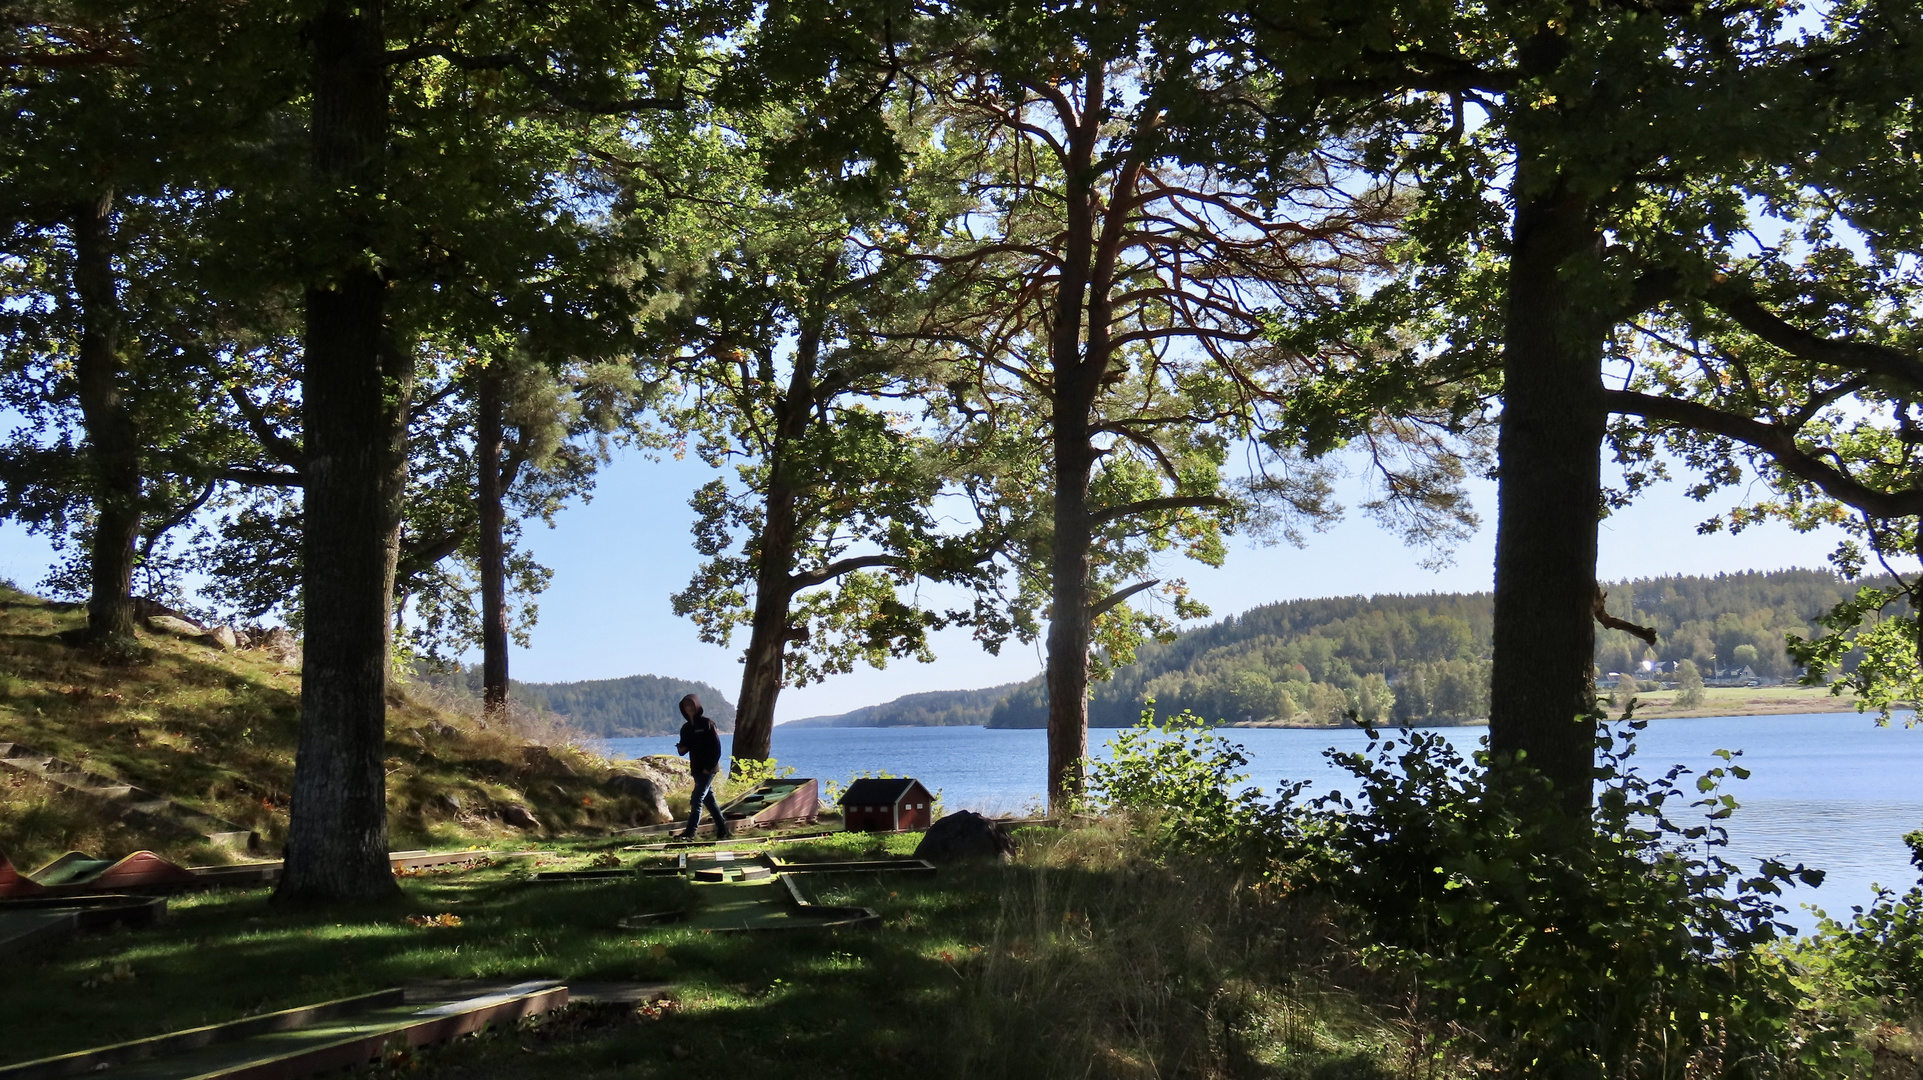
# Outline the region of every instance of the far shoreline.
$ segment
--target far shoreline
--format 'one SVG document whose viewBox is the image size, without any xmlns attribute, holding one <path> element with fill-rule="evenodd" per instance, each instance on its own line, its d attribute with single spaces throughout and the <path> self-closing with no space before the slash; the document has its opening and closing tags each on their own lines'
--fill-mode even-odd
<svg viewBox="0 0 1923 1080">
<path fill-rule="evenodd" d="M 1770 687 L 1705 687 L 1703 704 L 1693 709 L 1677 708 L 1675 701 L 1678 691 L 1668 690 L 1637 694 L 1635 717 L 1642 720 L 1815 714 L 1824 713 L 1858 713 L 1854 695 L 1834 695 L 1829 688 L 1785 685 Z M 1257 722 L 1242 721 L 1220 726 L 1246 729 L 1261 728 L 1282 729 L 1355 730 L 1351 725 L 1312 724 L 1284 721 Z M 1487 726 L 1486 718 L 1456 723 L 1428 723 L 1413 725 L 1419 729 Z M 1395 727 L 1390 723 L 1375 725 L 1380 728 Z M 1620 710 L 1610 708 L 1611 716 L 1618 715 Z"/>
<path fill-rule="evenodd" d="M 1667 690 L 1636 694 L 1636 718 L 1643 720 L 1790 715 L 1858 712 L 1854 695 L 1833 695 L 1829 688 L 1789 685 L 1762 687 L 1707 687 L 1702 705 L 1693 709 L 1681 709 L 1675 706 L 1677 691 Z M 1209 728 L 1342 731 L 1360 729 L 1362 725 L 1318 723 L 1291 721 L 1240 721 L 1211 724 Z M 847 725 L 847 730 L 903 729 L 946 726 L 971 727 L 986 730 L 1043 730 L 1040 726 L 999 728 L 988 725 Z M 1487 726 L 1486 718 L 1456 722 L 1429 721 L 1411 725 L 1419 730 Z M 842 728 L 842 725 L 800 724 L 796 730 Z M 1127 728 L 1091 725 L 1090 731 L 1123 730 Z M 1381 730 L 1400 727 L 1391 720 L 1374 725 Z M 1619 715 L 1621 710 L 1610 707 L 1611 716 Z"/>
</svg>

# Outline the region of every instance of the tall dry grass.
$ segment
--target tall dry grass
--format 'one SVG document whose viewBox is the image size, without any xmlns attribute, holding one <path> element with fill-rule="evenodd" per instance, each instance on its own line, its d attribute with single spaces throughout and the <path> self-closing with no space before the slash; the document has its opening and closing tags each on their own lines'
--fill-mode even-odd
<svg viewBox="0 0 1923 1080">
<path fill-rule="evenodd" d="M 1233 866 L 1153 860 L 1126 818 L 1117 816 L 1039 839 L 1002 883 L 988 939 L 958 969 L 966 983 L 949 1042 L 956 1077 L 1236 1078 L 1267 1077 L 1336 1080 L 1434 1076 L 1449 1063 L 1433 1057 L 1397 1018 L 1392 995 L 1351 963 L 1330 915 L 1319 903 L 1244 877 Z"/>
</svg>

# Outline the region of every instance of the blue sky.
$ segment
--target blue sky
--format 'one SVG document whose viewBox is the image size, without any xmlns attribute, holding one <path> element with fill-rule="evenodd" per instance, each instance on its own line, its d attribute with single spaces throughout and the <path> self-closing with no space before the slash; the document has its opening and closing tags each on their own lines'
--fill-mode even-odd
<svg viewBox="0 0 1923 1080">
<path fill-rule="evenodd" d="M 695 460 L 652 462 L 629 454 L 605 469 L 593 502 L 564 510 L 552 532 L 533 522 L 525 537 L 538 558 L 556 571 L 528 650 L 517 650 L 512 660 L 514 677 L 535 681 L 594 679 L 644 673 L 704 680 L 734 696 L 740 679 L 736 652 L 698 642 L 691 624 L 672 615 L 667 597 L 685 585 L 697 561 L 689 543 L 688 495 L 713 472 Z M 1479 481 L 1472 490 L 1485 525 L 1442 571 L 1426 570 L 1396 536 L 1355 513 L 1327 532 L 1309 535 L 1306 548 L 1236 543 L 1222 569 L 1174 563 L 1158 569 L 1165 576 L 1187 577 L 1194 594 L 1221 616 L 1277 600 L 1330 595 L 1482 590 L 1491 587 L 1495 485 Z M 1603 523 L 1599 575 L 1605 579 L 1820 565 L 1839 537 L 1835 532 L 1799 535 L 1777 525 L 1737 535 L 1697 536 L 1694 525 L 1732 499 L 1705 505 L 1687 500 L 1679 483 L 1661 485 Z M 982 651 L 961 632 L 939 638 L 935 664 L 898 663 L 883 671 L 864 670 L 782 694 L 780 721 L 839 712 L 924 690 L 978 687 L 1028 678 L 1042 667 L 1038 648 L 1011 642 L 997 658 Z M 44 577 L 50 556 L 45 544 L 12 524 L 0 524 L 0 575 L 30 588 Z M 1360 484 L 1349 483 L 1341 500 L 1352 507 L 1362 500 Z"/>
</svg>

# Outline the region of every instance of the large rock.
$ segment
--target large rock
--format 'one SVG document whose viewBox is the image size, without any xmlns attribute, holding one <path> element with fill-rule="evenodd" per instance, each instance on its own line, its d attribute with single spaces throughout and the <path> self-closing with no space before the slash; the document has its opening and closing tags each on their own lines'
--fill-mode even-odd
<svg viewBox="0 0 1923 1080">
<path fill-rule="evenodd" d="M 239 646 L 237 635 L 233 627 L 229 625 L 221 625 L 213 628 L 204 635 L 203 640 L 222 651 L 230 652 L 236 650 Z"/>
<path fill-rule="evenodd" d="M 155 615 L 147 619 L 148 626 L 153 630 L 190 638 L 198 638 L 206 632 L 201 626 L 187 619 L 170 615 Z"/>
<path fill-rule="evenodd" d="M 657 824 L 671 820 L 672 815 L 662 788 L 652 778 L 626 773 L 616 773 L 603 784 L 604 788 L 615 795 L 633 798 L 641 804 L 641 819 L 636 824 L 648 825 Z"/>
<path fill-rule="evenodd" d="M 292 633 L 285 627 L 276 626 L 264 632 L 250 635 L 250 647 L 263 650 L 283 665 L 297 665 L 301 659 L 300 646 Z"/>
<path fill-rule="evenodd" d="M 943 817 L 929 828 L 914 852 L 915 856 L 937 864 L 979 859 L 1005 861 L 1014 854 L 1015 846 L 1012 838 L 1000 824 L 972 811 L 959 811 Z"/>
</svg>

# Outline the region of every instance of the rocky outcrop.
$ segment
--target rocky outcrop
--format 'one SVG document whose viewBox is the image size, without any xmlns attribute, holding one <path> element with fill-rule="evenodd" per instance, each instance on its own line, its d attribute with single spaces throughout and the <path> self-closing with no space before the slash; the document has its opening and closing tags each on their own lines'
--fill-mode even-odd
<svg viewBox="0 0 1923 1080">
<path fill-rule="evenodd" d="M 652 778 L 626 773 L 616 773 L 603 783 L 604 789 L 617 796 L 631 798 L 640 803 L 641 809 L 635 824 L 640 825 L 658 824 L 673 819 L 662 787 Z"/>
<path fill-rule="evenodd" d="M 155 615 L 146 620 L 149 628 L 157 632 L 168 633 L 187 638 L 199 638 L 207 632 L 199 624 L 186 619 L 170 615 Z"/>
<path fill-rule="evenodd" d="M 985 860 L 1005 861 L 1015 853 L 1015 846 L 1011 836 L 1000 824 L 972 811 L 959 811 L 943 817 L 929 828 L 914 852 L 914 856 L 938 864 L 980 859 Z"/>
<path fill-rule="evenodd" d="M 540 822 L 527 807 L 519 805 L 509 805 L 501 808 L 500 815 L 502 822 L 511 827 L 528 831 L 538 830 L 542 827 Z"/>
</svg>

